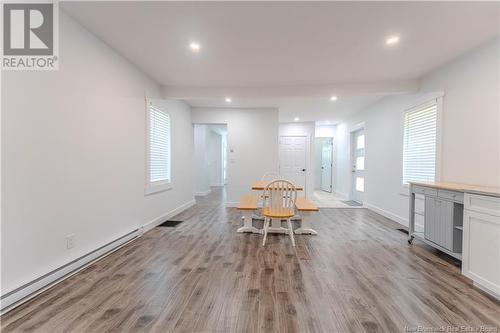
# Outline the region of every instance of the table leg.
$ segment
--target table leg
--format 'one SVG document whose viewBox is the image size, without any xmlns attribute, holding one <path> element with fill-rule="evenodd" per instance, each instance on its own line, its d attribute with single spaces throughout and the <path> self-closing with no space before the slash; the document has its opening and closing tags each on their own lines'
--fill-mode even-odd
<svg viewBox="0 0 500 333">
<path fill-rule="evenodd" d="M 263 200 L 263 195 L 264 191 L 259 191 L 258 194 L 259 195 L 258 204 L 259 210 L 258 208 L 257 212 L 252 214 L 252 219 L 261 220 L 263 221 L 264 220 L 264 216 L 262 214 L 262 207 L 264 203 Z"/>
<path fill-rule="evenodd" d="M 252 211 L 243 211 L 242 217 L 244 225 L 237 230 L 238 233 L 242 233 L 247 232 L 261 234 L 264 232 L 260 229 L 255 228 L 252 223 L 252 215 L 255 213 Z"/>
<path fill-rule="evenodd" d="M 409 217 L 408 238 L 408 244 L 412 244 L 414 237 L 413 235 L 415 231 L 415 193 L 414 193 L 412 188 L 412 184 L 410 182 L 409 187 Z"/>
<path fill-rule="evenodd" d="M 288 233 L 288 229 L 281 226 L 282 220 L 280 219 L 272 219 L 271 221 L 271 225 L 268 229 L 268 233 L 281 233 L 285 234 Z"/>
<path fill-rule="evenodd" d="M 313 229 L 312 228 L 310 221 L 311 213 L 309 212 L 301 212 L 302 219 L 301 222 L 301 227 L 295 230 L 295 234 L 306 234 L 317 235 L 317 232 Z"/>
</svg>

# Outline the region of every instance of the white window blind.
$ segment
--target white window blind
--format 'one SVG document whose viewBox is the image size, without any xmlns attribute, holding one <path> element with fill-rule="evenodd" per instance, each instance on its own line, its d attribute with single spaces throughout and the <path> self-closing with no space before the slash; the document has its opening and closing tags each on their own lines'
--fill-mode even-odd
<svg viewBox="0 0 500 333">
<path fill-rule="evenodd" d="M 149 107 L 149 182 L 153 185 L 158 182 L 165 183 L 169 183 L 171 180 L 171 145 L 170 141 L 171 133 L 170 118 L 168 114 L 150 104 Z"/>
<path fill-rule="evenodd" d="M 436 100 L 418 106 L 407 111 L 404 121 L 404 140 L 403 163 L 403 184 L 408 184 L 409 181 L 435 181 L 436 171 L 437 135 L 437 120 L 438 104 Z"/>
</svg>

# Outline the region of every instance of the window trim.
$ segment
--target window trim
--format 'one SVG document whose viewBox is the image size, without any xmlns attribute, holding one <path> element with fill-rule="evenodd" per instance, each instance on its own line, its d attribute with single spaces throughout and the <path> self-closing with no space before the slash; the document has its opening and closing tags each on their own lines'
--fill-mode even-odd
<svg viewBox="0 0 500 333">
<path fill-rule="evenodd" d="M 444 92 L 436 92 L 432 93 L 426 94 L 417 99 L 410 104 L 406 106 L 401 114 L 400 125 L 401 123 L 401 144 L 402 142 L 401 157 L 400 190 L 400 194 L 404 196 L 409 196 L 409 184 L 403 184 L 403 174 L 404 173 L 403 166 L 404 142 L 404 133 L 405 115 L 416 107 L 429 103 L 435 99 L 437 106 L 436 135 L 436 153 L 435 176 L 435 182 L 440 182 L 442 175 L 442 120 Z"/>
<path fill-rule="evenodd" d="M 146 99 L 145 111 L 146 115 L 145 119 L 146 121 L 146 131 L 145 150 L 146 154 L 145 155 L 146 159 L 145 164 L 145 183 L 144 194 L 145 196 L 169 190 L 173 188 L 172 181 L 172 147 L 171 143 L 172 133 L 172 118 L 170 114 L 165 112 L 169 117 L 170 119 L 170 131 L 169 129 L 170 137 L 170 180 L 164 180 L 151 182 L 150 179 L 150 132 L 151 128 L 150 123 L 151 118 L 150 111 L 150 106 L 154 106 L 161 110 L 162 109 L 154 104 L 152 99 Z"/>
</svg>

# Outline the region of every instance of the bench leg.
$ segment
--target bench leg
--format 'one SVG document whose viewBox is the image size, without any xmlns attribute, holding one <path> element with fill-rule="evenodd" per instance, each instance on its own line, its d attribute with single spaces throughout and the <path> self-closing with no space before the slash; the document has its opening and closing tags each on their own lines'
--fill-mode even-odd
<svg viewBox="0 0 500 333">
<path fill-rule="evenodd" d="M 310 223 L 310 218 L 311 212 L 301 212 L 302 219 L 301 222 L 301 227 L 295 230 L 295 234 L 304 234 L 317 235 L 317 232 L 313 229 Z"/>
<path fill-rule="evenodd" d="M 238 233 L 242 233 L 247 232 L 253 233 L 262 234 L 262 230 L 255 228 L 252 224 L 252 216 L 255 212 L 253 211 L 244 210 L 242 215 L 243 223 L 244 225 L 237 230 Z"/>
</svg>

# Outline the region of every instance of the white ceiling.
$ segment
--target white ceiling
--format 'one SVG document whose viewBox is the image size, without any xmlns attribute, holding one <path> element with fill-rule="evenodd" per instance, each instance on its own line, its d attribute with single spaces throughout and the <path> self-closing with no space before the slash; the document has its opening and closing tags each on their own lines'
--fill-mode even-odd
<svg viewBox="0 0 500 333">
<path fill-rule="evenodd" d="M 295 117 L 299 117 L 300 121 L 326 121 L 333 125 L 338 123 L 345 119 L 350 113 L 354 113 L 361 110 L 381 98 L 383 96 L 377 95 L 372 95 L 368 96 L 358 96 L 344 97 L 332 103 L 328 98 L 308 97 L 258 98 L 246 98 L 238 99 L 237 105 L 247 108 L 279 108 L 279 116 L 280 122 L 289 122 L 293 121 Z M 234 108 L 234 103 L 229 104 L 213 99 L 190 99 L 185 101 L 194 107 L 227 107 Z"/>
<path fill-rule="evenodd" d="M 499 2 L 493 2 L 146 2 L 126 1 L 96 2 L 61 2 L 62 8 L 158 82 L 177 94 L 168 96 L 186 99 L 196 106 L 223 106 L 223 95 L 231 95 L 234 107 L 261 104 L 270 99 L 280 98 L 280 107 L 298 100 L 295 92 L 306 86 L 318 87 L 317 91 L 310 91 L 298 105 L 321 105 L 327 95 L 326 90 L 338 93 L 335 88 L 349 85 L 349 99 L 356 95 L 367 95 L 363 88 L 366 84 L 382 85 L 382 89 L 374 89 L 377 94 L 395 93 L 385 85 L 415 80 L 463 53 L 498 35 Z M 400 34 L 401 42 L 391 48 L 385 45 L 386 36 Z M 190 51 L 189 44 L 193 39 L 201 43 L 201 51 L 196 54 Z M 264 98 L 245 93 L 245 89 L 269 91 Z M 374 96 L 368 96 L 353 104 L 362 104 Z M 202 93 L 202 97 L 192 95 L 193 88 Z M 343 110 L 339 103 L 335 110 Z M 315 97 L 317 102 L 308 99 Z"/>
</svg>

